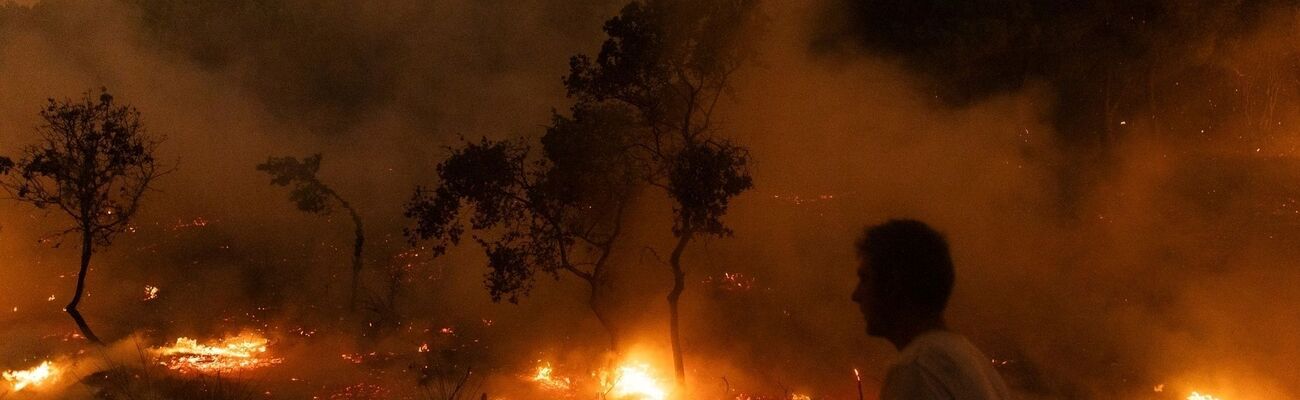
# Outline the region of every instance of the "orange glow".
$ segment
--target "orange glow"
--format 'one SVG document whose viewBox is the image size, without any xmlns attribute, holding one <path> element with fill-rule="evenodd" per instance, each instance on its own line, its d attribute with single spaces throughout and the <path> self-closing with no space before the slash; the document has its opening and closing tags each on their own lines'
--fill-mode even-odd
<svg viewBox="0 0 1300 400">
<path fill-rule="evenodd" d="M 50 361 L 44 361 L 38 366 L 25 370 L 18 370 L 6 371 L 0 374 L 4 379 L 11 384 L 15 392 L 20 391 L 29 386 L 38 386 L 53 381 L 59 370 Z"/>
<path fill-rule="evenodd" d="M 668 391 L 649 365 L 641 362 L 626 362 L 611 373 L 602 374 L 602 387 L 606 389 L 610 399 L 645 400 L 662 400 L 667 398 Z"/>
<path fill-rule="evenodd" d="M 224 372 L 255 369 L 280 363 L 284 359 L 268 357 L 266 353 L 269 340 L 256 333 L 245 333 L 200 345 L 197 340 L 184 337 L 178 338 L 174 345 L 153 349 L 162 359 L 161 364 L 169 368 L 183 373 L 194 372 L 203 373 Z"/>
</svg>

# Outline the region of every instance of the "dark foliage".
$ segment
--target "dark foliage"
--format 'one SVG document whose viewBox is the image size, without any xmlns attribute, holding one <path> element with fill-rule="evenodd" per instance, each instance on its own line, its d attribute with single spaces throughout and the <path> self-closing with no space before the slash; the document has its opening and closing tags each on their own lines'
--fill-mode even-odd
<svg viewBox="0 0 1300 400">
<path fill-rule="evenodd" d="M 407 204 L 406 215 L 416 223 L 405 232 L 412 241 L 431 240 L 433 251 L 438 254 L 459 243 L 467 228 L 476 232 L 475 239 L 487 253 L 489 271 L 485 276 L 485 284 L 494 301 L 506 299 L 512 303 L 527 295 L 539 272 L 558 278 L 559 271 L 568 271 L 596 286 L 602 284 L 604 261 L 618 234 L 623 207 L 630 198 L 634 183 L 632 162 L 620 148 L 624 146 L 627 117 L 613 110 L 575 110 L 574 117 L 556 115 L 542 140 L 542 160 L 528 161 L 529 146 L 517 141 L 495 141 L 484 139 L 453 149 L 450 157 L 437 166 L 440 183 L 435 189 L 418 188 L 414 198 Z M 462 218 L 465 206 L 471 210 Z"/>
<path fill-rule="evenodd" d="M 669 180 L 669 191 L 678 204 L 674 209 L 677 216 L 673 230 L 680 235 L 684 232 L 699 232 L 721 236 L 731 234 L 731 230 L 725 226 L 721 220 L 727 209 L 731 198 L 752 187 L 752 179 L 748 174 L 746 167 L 748 156 L 746 149 L 724 141 L 712 141 L 690 146 L 679 153 Z"/>
<path fill-rule="evenodd" d="M 40 115 L 46 122 L 37 129 L 43 142 L 22 149 L 23 156 L 16 162 L 6 158 L 0 161 L 0 170 L 10 170 L 15 174 L 4 181 L 4 186 L 17 199 L 43 209 L 48 208 L 58 209 L 73 218 L 77 227 L 66 231 L 87 230 L 98 245 L 109 245 L 114 234 L 121 232 L 134 214 L 140 197 L 148 190 L 149 183 L 161 172 L 153 154 L 158 141 L 146 135 L 139 119 L 139 113 L 132 107 L 114 105 L 114 98 L 104 89 L 96 96 L 89 92 L 79 101 L 51 99 Z"/>
<path fill-rule="evenodd" d="M 267 162 L 257 165 L 257 170 L 265 172 L 272 176 L 271 184 L 284 187 L 293 186 L 290 193 L 290 199 L 301 211 L 317 214 L 326 214 L 330 213 L 329 200 L 336 194 L 316 177 L 322 157 L 317 153 L 300 161 L 293 157 L 270 157 Z"/>
</svg>

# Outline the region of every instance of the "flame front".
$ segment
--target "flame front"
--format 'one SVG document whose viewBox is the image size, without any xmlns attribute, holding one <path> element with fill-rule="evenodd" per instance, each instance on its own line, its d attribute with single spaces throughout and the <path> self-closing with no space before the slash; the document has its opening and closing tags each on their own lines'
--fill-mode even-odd
<svg viewBox="0 0 1300 400">
<path fill-rule="evenodd" d="M 1187 398 L 1187 400 L 1223 400 L 1223 399 L 1207 394 L 1201 394 L 1197 392 L 1192 392 Z"/>
<path fill-rule="evenodd" d="M 568 391 L 571 387 L 571 380 L 568 378 L 558 378 L 553 375 L 553 369 L 549 363 L 537 367 L 536 373 L 529 380 L 538 383 L 543 389 L 558 391 Z"/>
<path fill-rule="evenodd" d="M 251 333 L 245 333 L 238 336 L 227 338 L 204 345 L 199 344 L 196 340 L 184 337 L 178 338 L 173 346 L 157 348 L 155 352 L 164 359 L 161 363 L 170 369 L 182 372 L 196 372 L 205 373 L 238 370 L 249 370 L 280 363 L 283 359 L 266 357 L 269 340 L 259 335 Z"/>
<path fill-rule="evenodd" d="M 611 399 L 616 399 L 662 400 L 666 398 L 668 391 L 654 375 L 648 365 L 643 363 L 626 363 L 617 369 L 612 381 L 606 381 L 604 385 L 607 389 Z"/>
<path fill-rule="evenodd" d="M 6 371 L 0 374 L 5 380 L 11 383 L 14 391 L 20 391 L 29 386 L 38 386 L 45 383 L 53 381 L 53 377 L 58 373 L 58 369 L 49 361 L 44 361 L 39 366 L 24 370 L 20 370 Z"/>
</svg>

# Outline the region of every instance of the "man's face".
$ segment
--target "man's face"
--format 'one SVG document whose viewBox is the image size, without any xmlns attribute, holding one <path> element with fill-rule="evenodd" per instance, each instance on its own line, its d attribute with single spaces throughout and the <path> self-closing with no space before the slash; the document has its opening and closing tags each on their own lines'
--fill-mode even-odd
<svg viewBox="0 0 1300 400">
<path fill-rule="evenodd" d="M 881 293 L 875 290 L 874 279 L 868 260 L 864 258 L 861 262 L 857 271 L 859 282 L 852 295 L 852 300 L 857 303 L 866 323 L 867 334 L 873 336 L 881 336 L 887 329 L 888 314 L 886 305 Z"/>
</svg>

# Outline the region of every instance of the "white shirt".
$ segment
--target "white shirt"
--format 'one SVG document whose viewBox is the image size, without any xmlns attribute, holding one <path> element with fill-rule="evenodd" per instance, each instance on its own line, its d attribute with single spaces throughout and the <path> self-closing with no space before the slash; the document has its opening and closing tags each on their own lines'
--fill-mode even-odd
<svg viewBox="0 0 1300 400">
<path fill-rule="evenodd" d="M 882 389 L 881 400 L 1001 400 L 1010 399 L 1009 392 L 997 371 L 993 368 L 991 360 L 961 335 L 946 331 L 931 331 L 917 337 L 902 350 L 899 359 L 889 370 Z"/>
</svg>

